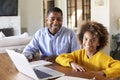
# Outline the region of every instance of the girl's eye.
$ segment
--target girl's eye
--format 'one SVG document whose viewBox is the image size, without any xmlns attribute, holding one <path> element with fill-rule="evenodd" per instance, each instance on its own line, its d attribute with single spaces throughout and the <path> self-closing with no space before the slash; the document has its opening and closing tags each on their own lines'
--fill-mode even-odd
<svg viewBox="0 0 120 80">
<path fill-rule="evenodd" d="M 93 43 L 97 40 L 94 38 L 90 41 Z"/>
<path fill-rule="evenodd" d="M 87 41 L 87 38 L 84 38 L 85 41 Z"/>
<path fill-rule="evenodd" d="M 94 42 L 95 40 L 96 39 L 92 39 L 91 42 Z"/>
</svg>

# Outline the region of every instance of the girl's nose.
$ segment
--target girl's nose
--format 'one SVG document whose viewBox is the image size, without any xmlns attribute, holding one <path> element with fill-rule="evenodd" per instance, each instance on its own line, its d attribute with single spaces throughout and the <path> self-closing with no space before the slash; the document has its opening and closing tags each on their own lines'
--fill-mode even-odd
<svg viewBox="0 0 120 80">
<path fill-rule="evenodd" d="M 87 43 L 89 45 L 93 44 L 92 43 L 92 41 L 91 40 L 87 40 L 86 44 Z"/>
</svg>

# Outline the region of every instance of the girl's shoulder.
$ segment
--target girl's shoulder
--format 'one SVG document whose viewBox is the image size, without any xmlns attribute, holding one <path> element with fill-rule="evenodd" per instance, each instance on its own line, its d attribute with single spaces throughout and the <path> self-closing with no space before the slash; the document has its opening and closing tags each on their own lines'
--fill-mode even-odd
<svg viewBox="0 0 120 80">
<path fill-rule="evenodd" d="M 83 55 L 86 53 L 85 49 L 78 49 L 80 50 L 76 50 L 72 52 L 72 54 L 76 54 L 77 55 L 82 54 L 80 55 L 84 54 Z"/>
</svg>

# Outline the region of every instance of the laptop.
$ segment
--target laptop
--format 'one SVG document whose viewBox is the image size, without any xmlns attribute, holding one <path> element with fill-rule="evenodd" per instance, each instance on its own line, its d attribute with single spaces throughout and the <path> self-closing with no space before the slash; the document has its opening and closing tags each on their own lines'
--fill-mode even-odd
<svg viewBox="0 0 120 80">
<path fill-rule="evenodd" d="M 59 77 L 64 75 L 65 74 L 58 71 L 52 69 L 44 66 L 31 66 L 27 59 L 24 55 L 14 51 L 15 50 L 12 50 L 6 49 L 7 52 L 14 64 L 18 70 L 20 72 L 34 79 L 35 80 L 45 80 L 54 78 Z"/>
</svg>

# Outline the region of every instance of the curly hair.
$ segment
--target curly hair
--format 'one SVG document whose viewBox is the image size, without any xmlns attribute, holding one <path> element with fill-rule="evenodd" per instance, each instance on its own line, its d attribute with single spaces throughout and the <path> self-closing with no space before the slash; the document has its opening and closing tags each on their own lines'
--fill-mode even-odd
<svg viewBox="0 0 120 80">
<path fill-rule="evenodd" d="M 108 36 L 109 34 L 106 28 L 103 24 L 93 21 L 83 21 L 83 22 L 80 28 L 80 33 L 79 31 L 78 37 L 82 45 L 83 41 L 83 37 L 86 31 L 88 31 L 92 33 L 96 38 L 97 36 L 99 40 L 99 44 L 100 44 L 97 48 L 98 51 L 102 49 L 107 45 L 108 41 Z"/>
</svg>

